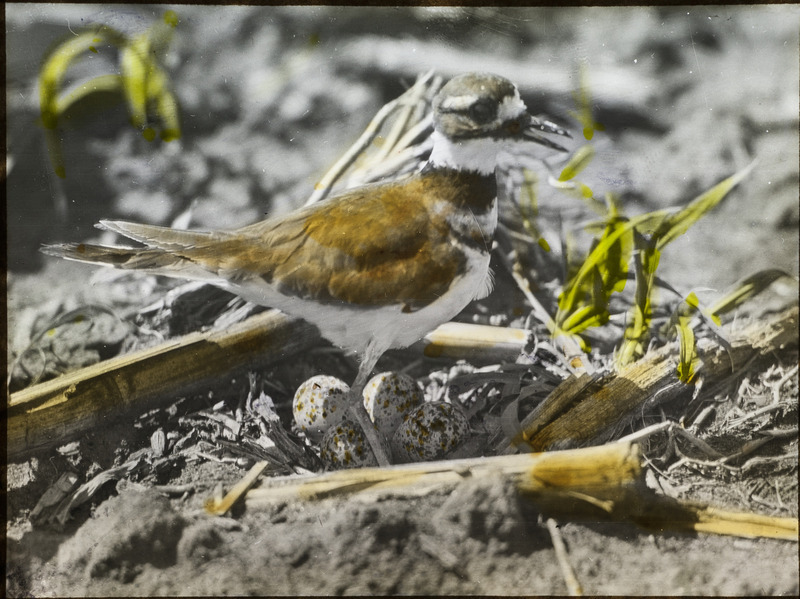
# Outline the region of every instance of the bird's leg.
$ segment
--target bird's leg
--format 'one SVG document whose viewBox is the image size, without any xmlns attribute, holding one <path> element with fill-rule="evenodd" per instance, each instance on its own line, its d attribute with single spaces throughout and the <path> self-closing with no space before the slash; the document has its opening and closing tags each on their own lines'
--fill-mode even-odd
<svg viewBox="0 0 800 599">
<path fill-rule="evenodd" d="M 352 398 L 352 402 L 349 409 L 350 413 L 356 420 L 363 431 L 366 438 L 380 466 L 387 466 L 391 465 L 390 459 L 380 439 L 381 434 L 374 426 L 363 403 L 363 399 L 360 394 Z"/>
<path fill-rule="evenodd" d="M 391 465 L 391 461 L 381 440 L 381 434 L 375 427 L 371 420 L 364 404 L 363 390 L 372 371 L 380 356 L 384 353 L 385 349 L 377 347 L 373 340 L 369 344 L 360 363 L 358 374 L 350 390 L 349 407 L 350 414 L 355 418 L 362 430 L 378 462 L 381 467 Z"/>
</svg>

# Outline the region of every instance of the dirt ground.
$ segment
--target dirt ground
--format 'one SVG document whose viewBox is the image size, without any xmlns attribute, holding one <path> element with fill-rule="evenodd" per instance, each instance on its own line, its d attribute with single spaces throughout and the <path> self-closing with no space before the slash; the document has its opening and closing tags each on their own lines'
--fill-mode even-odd
<svg viewBox="0 0 800 599">
<path fill-rule="evenodd" d="M 475 69 L 495 72 L 516 82 L 532 113 L 545 114 L 572 130 L 571 151 L 584 144 L 574 91 L 580 88 L 579 65 L 584 64 L 595 132 L 595 158 L 579 177 L 599 198 L 611 191 L 629 215 L 682 204 L 756 160 L 754 170 L 723 203 L 663 252 L 658 274 L 684 296 L 693 290 L 704 303 L 754 272 L 771 267 L 789 273 L 725 321 L 728 327 L 775 314 L 779 308 L 797 303 L 798 210 L 798 15 L 798 6 L 656 8 L 480 9 L 178 6 L 178 23 L 163 62 L 181 111 L 181 140 L 148 142 L 131 126 L 123 104 L 102 104 L 64 133 L 65 179 L 54 176 L 40 124 L 36 75 L 46 52 L 89 25 L 107 24 L 133 36 L 163 19 L 164 6 L 8 4 L 6 8 L 8 140 L 7 218 L 8 348 L 12 391 L 30 384 L 40 370 L 46 378 L 209 323 L 204 313 L 226 305 L 230 297 L 202 294 L 173 306 L 170 321 L 156 322 L 147 310 L 179 282 L 98 274 L 93 267 L 50 259 L 37 251 L 40 244 L 101 238 L 93 224 L 103 217 L 170 225 L 190 210 L 192 229 L 235 227 L 300 206 L 378 110 L 430 68 L 447 77 Z M 203 502 L 242 479 L 254 459 L 206 448 L 191 459 L 177 458 L 176 438 L 198 446 L 210 438 L 208 412 L 232 413 L 247 390 L 247 373 L 236 372 L 201 392 L 169 399 L 161 408 L 86 434 L 74 443 L 9 460 L 7 471 L 7 596 L 378 594 L 566 595 L 567 588 L 545 517 L 501 479 L 461 484 L 455 490 L 415 497 L 284 502 L 267 510 L 236 510 L 226 518 L 206 515 Z M 737 373 L 728 384 L 643 414 L 626 432 L 712 404 L 717 412 L 704 427 L 708 443 L 729 454 L 764 430 L 796 431 L 766 444 L 748 460 L 727 469 L 667 458 L 662 437 L 643 448 L 651 464 L 649 476 L 675 496 L 773 516 L 797 517 L 797 343 Z M 799 595 L 797 542 L 643 530 L 627 523 L 559 519 L 559 529 L 583 593 L 594 595 Z M 324 343 L 304 355 L 270 365 L 259 373 L 282 421 L 289 429 L 291 396 L 301 381 L 322 371 L 352 380 L 355 367 Z M 557 256 L 561 237 L 597 217 L 585 205 L 544 184 L 539 195 L 540 230 Z M 497 267 L 497 287 L 487 302 L 468 307 L 459 320 L 521 325 L 528 310 L 511 277 Z M 82 483 L 118 468 L 62 519 L 41 517 L 35 507 L 64 474 Z M 454 362 L 422 360 L 413 349 L 386 354 L 379 369 L 405 369 L 433 393 Z M 114 53 L 101 49 L 70 72 L 75 81 L 115 70 Z M 748 420 L 747 438 L 715 436 L 727 422 L 771 405 L 776 393 L 782 408 Z M 68 329 L 49 350 L 59 357 L 41 364 L 37 332 Z M 90 315 L 91 327 L 74 319 L 53 324 L 72 309 Z M 157 433 L 167 431 L 168 452 L 157 452 Z"/>
</svg>

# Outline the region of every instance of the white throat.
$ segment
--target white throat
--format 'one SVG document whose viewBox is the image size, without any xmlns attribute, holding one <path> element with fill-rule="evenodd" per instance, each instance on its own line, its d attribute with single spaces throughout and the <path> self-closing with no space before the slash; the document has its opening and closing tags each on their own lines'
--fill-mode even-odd
<svg viewBox="0 0 800 599">
<path fill-rule="evenodd" d="M 505 149 L 505 144 L 491 138 L 471 138 L 458 141 L 451 140 L 438 131 L 434 131 L 432 135 L 433 145 L 429 161 L 434 167 L 447 167 L 462 171 L 473 171 L 483 175 L 488 175 L 494 173 L 497 164 L 498 154 Z"/>
</svg>

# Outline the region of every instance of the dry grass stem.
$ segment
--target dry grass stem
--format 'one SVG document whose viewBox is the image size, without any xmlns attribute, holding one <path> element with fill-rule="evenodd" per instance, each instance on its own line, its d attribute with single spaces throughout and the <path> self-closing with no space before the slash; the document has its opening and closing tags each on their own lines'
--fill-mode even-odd
<svg viewBox="0 0 800 599">
<path fill-rule="evenodd" d="M 573 450 L 483 458 L 476 458 L 397 466 L 337 471 L 318 475 L 269 478 L 262 481 L 262 486 L 249 491 L 246 498 L 246 509 L 260 510 L 296 500 L 317 501 L 335 498 L 370 502 L 381 501 L 391 497 L 416 497 L 451 489 L 469 479 L 500 476 L 513 482 L 519 493 L 533 501 L 543 513 L 568 519 L 597 518 L 631 522 L 660 531 L 691 530 L 746 537 L 762 537 L 797 540 L 798 518 L 781 518 L 743 512 L 733 512 L 694 502 L 685 502 L 655 494 L 645 486 L 641 454 L 637 444 L 615 442 L 604 446 Z"/>
<path fill-rule="evenodd" d="M 569 561 L 569 556 L 557 522 L 551 518 L 546 519 L 546 525 L 549 532 L 556 556 L 570 596 L 583 596 L 582 588 Z"/>
<path fill-rule="evenodd" d="M 209 514 L 221 516 L 227 514 L 230 510 L 244 495 L 255 483 L 259 477 L 270 464 L 266 461 L 262 461 L 255 464 L 250 470 L 228 493 L 224 498 L 220 501 L 212 497 L 207 500 L 204 505 L 205 509 Z"/>
<path fill-rule="evenodd" d="M 374 140 L 383 124 L 398 107 L 403 106 L 419 98 L 422 90 L 426 89 L 427 84 L 433 76 L 432 70 L 417 78 L 414 85 L 402 95 L 383 106 L 376 115 L 359 138 L 334 165 L 325 175 L 315 187 L 314 191 L 305 204 L 306 206 L 311 205 L 327 197 L 336 181 L 346 172 L 355 161 Z"/>
</svg>

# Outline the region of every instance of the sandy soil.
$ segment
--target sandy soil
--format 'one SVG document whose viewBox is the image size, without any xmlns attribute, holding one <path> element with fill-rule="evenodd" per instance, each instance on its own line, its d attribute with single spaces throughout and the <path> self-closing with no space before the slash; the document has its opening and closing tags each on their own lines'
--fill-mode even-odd
<svg viewBox="0 0 800 599">
<path fill-rule="evenodd" d="M 65 133 L 66 179 L 53 176 L 40 127 L 35 75 L 45 52 L 83 26 L 103 22 L 132 35 L 161 19 L 163 7 L 10 5 L 6 7 L 8 135 L 8 356 L 11 363 L 60 313 L 100 302 L 125 319 L 94 311 L 91 326 L 62 337 L 49 376 L 124 352 L 138 310 L 158 300 L 174 282 L 99 278 L 91 267 L 57 262 L 36 252 L 40 243 L 98 238 L 93 223 L 109 216 L 167 225 L 191 206 L 191 227 L 234 227 L 302 204 L 324 172 L 361 132 L 375 112 L 430 67 L 446 77 L 469 70 L 492 70 L 517 82 L 532 112 L 548 114 L 574 131 L 572 150 L 585 143 L 574 115 L 579 63 L 585 63 L 594 119 L 605 127 L 594 138 L 596 157 L 579 178 L 599 196 L 613 191 L 630 215 L 683 203 L 757 159 L 755 170 L 728 199 L 663 253 L 659 274 L 683 295 L 695 290 L 704 302 L 760 268 L 777 268 L 798 275 L 798 8 L 794 6 L 666 8 L 480 10 L 178 7 L 180 21 L 164 61 L 180 106 L 183 131 L 181 142 L 147 142 L 130 126 L 122 104 L 96 111 Z M 455 491 L 408 499 L 288 502 L 271 510 L 238 512 L 224 519 L 205 516 L 202 505 L 219 484 L 229 490 L 253 462 L 157 459 L 149 454 L 153 432 L 177 425 L 178 418 L 225 400 L 234 405 L 244 388 L 242 372 L 197 396 L 174 399 L 174 407 L 86 434 L 75 447 L 38 453 L 8 464 L 6 592 L 11 596 L 286 594 L 564 594 L 568 591 L 542 515 L 500 480 L 462 484 Z M 798 595 L 797 542 L 644 531 L 626 523 L 559 521 L 574 571 L 586 594 Z M 757 455 L 794 451 L 794 459 L 737 475 L 723 470 L 677 469 L 668 479 L 677 495 L 774 515 L 797 517 L 797 437 Z M 115 477 L 59 525 L 35 521 L 34 507 L 65 471 L 83 481 L 127 461 L 139 450 L 147 454 L 147 466 Z M 704 400 L 718 402 L 717 424 L 733 409 L 745 412 L 766 405 L 770 385 L 797 363 L 796 346 L 737 377 L 730 389 L 710 391 Z M 261 376 L 273 382 L 278 413 L 285 419 L 294 387 L 320 370 L 352 378 L 353 368 L 327 347 L 269 368 Z M 562 233 L 596 217 L 580 203 L 542 185 L 540 203 L 542 233 L 556 249 Z M 736 316 L 759 315 L 797 300 L 796 280 L 783 279 Z M 495 298 L 482 309 L 513 322 L 519 296 L 510 277 L 499 276 Z M 781 390 L 789 407 L 759 426 L 797 426 L 797 371 Z M 74 76 L 93 76 L 115 66 L 102 51 Z M 417 361 L 408 370 L 421 380 L 452 365 Z M 187 314 L 157 332 L 174 336 L 191 330 Z M 404 367 L 415 357 L 398 351 L 381 362 L 386 369 Z M 473 305 L 462 317 L 468 320 L 483 311 Z M 17 373 L 13 389 L 31 380 Z"/>
</svg>

